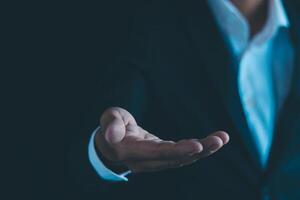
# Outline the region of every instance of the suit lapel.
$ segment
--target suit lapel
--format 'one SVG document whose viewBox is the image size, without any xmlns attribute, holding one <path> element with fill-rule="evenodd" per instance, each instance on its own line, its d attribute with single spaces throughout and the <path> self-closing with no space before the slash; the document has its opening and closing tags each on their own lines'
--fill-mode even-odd
<svg viewBox="0 0 300 200">
<path fill-rule="evenodd" d="M 290 2 L 285 1 L 285 5 L 288 15 L 290 23 L 290 35 L 291 41 L 293 45 L 295 54 L 294 59 L 294 66 L 292 79 L 290 92 L 283 106 L 281 111 L 279 112 L 276 127 L 275 137 L 273 143 L 270 156 L 270 160 L 268 166 L 270 172 L 279 160 L 284 150 L 291 138 L 294 131 L 289 129 L 290 124 L 299 116 L 300 112 L 300 51 L 300 14 L 298 14 L 294 6 L 296 6 Z"/>
<path fill-rule="evenodd" d="M 213 83 L 220 93 L 223 101 L 238 133 L 230 133 L 231 135 L 235 134 L 236 138 L 238 138 L 248 153 L 249 157 L 253 162 L 254 166 L 258 167 L 258 154 L 248 126 L 246 120 L 238 91 L 238 83 L 237 79 L 238 75 L 238 65 L 229 49 L 226 41 L 220 33 L 208 6 L 206 1 L 193 1 L 191 6 L 188 7 L 188 15 L 186 24 L 188 25 L 188 36 L 193 44 L 199 57 L 205 60 L 206 69 L 213 82 Z M 208 16 L 205 18 L 202 16 Z"/>
</svg>

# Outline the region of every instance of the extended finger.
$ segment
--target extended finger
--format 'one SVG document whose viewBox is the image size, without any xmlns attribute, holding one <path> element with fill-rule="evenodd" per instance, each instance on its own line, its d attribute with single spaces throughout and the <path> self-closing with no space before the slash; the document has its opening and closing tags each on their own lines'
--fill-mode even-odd
<svg viewBox="0 0 300 200">
<path fill-rule="evenodd" d="M 205 138 L 200 140 L 200 142 L 203 146 L 203 151 L 197 155 L 199 158 L 207 157 L 216 152 L 226 144 L 229 142 L 229 138 L 228 134 L 222 131 L 219 131 L 212 134 Z"/>
<path fill-rule="evenodd" d="M 123 151 L 119 151 L 119 158 L 122 160 L 135 160 L 139 161 L 154 160 L 163 160 L 167 159 L 169 160 L 176 159 L 180 159 L 196 154 L 200 153 L 203 149 L 203 148 L 200 142 L 196 140 L 183 140 L 176 142 L 171 141 L 153 140 L 134 140 L 127 138 L 117 147 Z"/>
<path fill-rule="evenodd" d="M 230 139 L 229 135 L 225 132 L 223 131 L 218 131 L 210 135 L 212 136 L 216 136 L 220 138 L 222 140 L 223 144 L 223 145 L 228 143 Z"/>
</svg>

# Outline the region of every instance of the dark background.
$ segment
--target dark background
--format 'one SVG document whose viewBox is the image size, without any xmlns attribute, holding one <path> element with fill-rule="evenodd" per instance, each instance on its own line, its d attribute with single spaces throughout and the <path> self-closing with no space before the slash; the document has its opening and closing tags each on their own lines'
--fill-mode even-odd
<svg viewBox="0 0 300 200">
<path fill-rule="evenodd" d="M 4 43 L 1 76 L 2 88 L 2 129 L 3 148 L 2 171 L 3 191 L 4 199 L 72 199 L 82 199 L 80 189 L 68 173 L 69 147 L 78 134 L 90 134 L 97 125 L 100 115 L 99 111 L 92 109 L 99 96 L 102 78 L 105 77 L 107 68 L 118 52 L 126 43 L 130 26 L 130 20 L 135 10 L 143 2 L 131 1 L 110 0 L 108 1 L 86 2 L 64 2 L 14 2 L 4 6 L 6 12 L 3 23 Z"/>
<path fill-rule="evenodd" d="M 106 73 L 114 59 L 122 48 L 126 47 L 132 24 L 132 19 L 140 7 L 146 6 L 151 0 L 138 1 L 134 0 L 99 0 L 94 2 L 80 1 L 31 1 L 9 2 L 9 5 L 0 5 L 3 16 L 0 26 L 1 35 L 0 77 L 1 121 L 1 182 L 0 199 L 59 200 L 60 199 L 109 199 L 109 197 L 100 197 L 88 198 L 80 184 L 83 180 L 74 177 L 70 172 L 71 155 L 75 155 L 71 150 L 79 135 L 84 135 L 88 137 L 97 126 L 101 112 L 95 108 L 101 99 L 103 81 L 108 78 Z M 86 185 L 92 188 L 94 185 Z"/>
</svg>

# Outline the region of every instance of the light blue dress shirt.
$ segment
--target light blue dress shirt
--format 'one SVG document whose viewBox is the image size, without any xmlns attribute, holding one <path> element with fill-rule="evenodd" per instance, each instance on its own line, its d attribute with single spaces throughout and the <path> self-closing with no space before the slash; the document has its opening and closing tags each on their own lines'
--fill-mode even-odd
<svg viewBox="0 0 300 200">
<path fill-rule="evenodd" d="M 290 84 L 294 54 L 288 31 L 289 23 L 285 10 L 280 0 L 269 0 L 267 21 L 260 32 L 250 39 L 250 27 L 247 20 L 231 2 L 230 0 L 208 0 L 210 6 L 218 24 L 224 35 L 228 40 L 233 52 L 239 63 L 238 84 L 239 92 L 246 119 L 251 132 L 251 136 L 259 153 L 259 161 L 263 169 L 268 160 L 274 133 L 274 127 L 277 113 L 288 93 Z M 117 174 L 106 168 L 96 154 L 94 143 L 94 136 L 97 130 L 92 135 L 89 146 L 89 158 L 92 165 L 101 178 L 112 181 L 127 181 L 126 175 L 130 173 L 130 171 L 121 174 Z"/>
<path fill-rule="evenodd" d="M 250 26 L 245 18 L 229 0 L 210 0 L 209 2 L 221 30 L 229 40 L 234 54 L 239 62 L 238 77 L 238 86 L 240 96 L 247 122 L 251 132 L 253 140 L 259 153 L 259 160 L 262 167 L 266 167 L 272 142 L 276 117 L 277 113 L 287 94 L 291 77 L 291 73 L 293 64 L 293 51 L 288 32 L 289 22 L 283 6 L 281 0 L 269 0 L 267 21 L 260 32 L 250 39 Z"/>
</svg>

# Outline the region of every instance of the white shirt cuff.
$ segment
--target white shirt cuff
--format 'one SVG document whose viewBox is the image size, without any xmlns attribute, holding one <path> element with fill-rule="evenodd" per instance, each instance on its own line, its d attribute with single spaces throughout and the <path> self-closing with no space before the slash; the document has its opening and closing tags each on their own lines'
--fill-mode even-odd
<svg viewBox="0 0 300 200">
<path fill-rule="evenodd" d="M 96 134 L 100 128 L 99 126 L 92 134 L 91 138 L 89 142 L 88 148 L 88 152 L 89 160 L 91 164 L 99 176 L 103 179 L 109 181 L 128 181 L 128 178 L 125 176 L 131 173 L 131 171 L 127 171 L 123 173 L 119 174 L 117 174 L 112 171 L 106 167 L 105 166 L 98 156 L 96 152 L 96 148 L 94 143 Z"/>
</svg>

